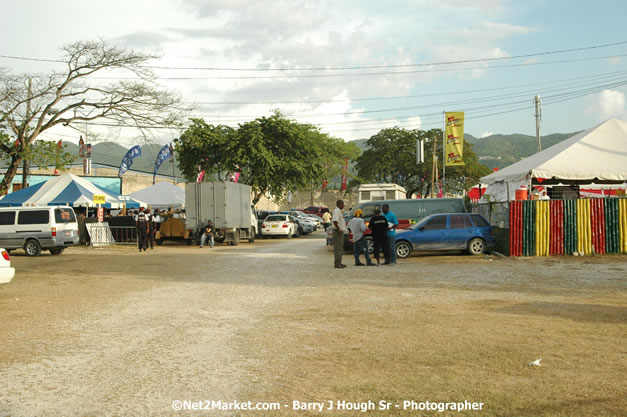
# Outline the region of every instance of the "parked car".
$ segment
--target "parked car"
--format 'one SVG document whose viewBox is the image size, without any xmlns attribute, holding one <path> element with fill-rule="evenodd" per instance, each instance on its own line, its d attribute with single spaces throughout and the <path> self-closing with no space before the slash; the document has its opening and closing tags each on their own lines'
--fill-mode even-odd
<svg viewBox="0 0 627 417">
<path fill-rule="evenodd" d="M 261 226 L 266 217 L 272 214 L 276 214 L 279 212 L 275 211 L 261 210 L 257 210 L 256 213 L 257 219 L 257 223 L 258 227 L 256 228 L 258 236 L 262 236 L 261 230 Z"/>
<path fill-rule="evenodd" d="M 329 208 L 325 206 L 310 206 L 304 209 L 303 208 L 303 212 L 307 214 L 312 214 L 316 215 L 320 217 L 326 212 L 329 211 Z"/>
<path fill-rule="evenodd" d="M 294 211 L 281 211 L 280 214 L 287 214 L 295 218 L 301 226 L 301 230 L 302 234 L 307 234 L 313 232 L 317 230 L 317 226 L 316 222 L 312 219 L 308 217 L 302 212 L 293 210 Z"/>
<path fill-rule="evenodd" d="M 36 206 L 32 207 L 0 207 L 0 245 L 8 251 L 19 248 L 23 248 L 28 256 L 38 256 L 42 249 L 49 250 L 51 254 L 58 255 L 62 253 L 65 247 L 78 244 L 79 240 L 77 219 L 72 208 L 68 206 Z"/>
<path fill-rule="evenodd" d="M 10 256 L 7 250 L 0 248 L 0 284 L 5 283 L 9 283 L 13 278 L 15 274 L 15 268 L 11 267 Z"/>
<path fill-rule="evenodd" d="M 317 228 L 322 228 L 324 223 L 322 218 L 314 214 L 309 214 L 305 213 L 305 216 L 312 219 L 316 224 Z"/>
<path fill-rule="evenodd" d="M 465 250 L 474 255 L 481 255 L 489 248 L 494 246 L 496 242 L 491 226 L 487 220 L 479 214 L 459 213 L 448 213 L 430 216 L 404 230 L 398 231 L 396 235 L 396 254 L 398 258 L 407 258 L 415 251 L 436 251 Z"/>
<path fill-rule="evenodd" d="M 286 214 L 272 214 L 265 218 L 261 226 L 261 230 L 262 236 L 286 236 L 288 239 L 298 234 L 297 225 L 292 217 Z"/>
</svg>

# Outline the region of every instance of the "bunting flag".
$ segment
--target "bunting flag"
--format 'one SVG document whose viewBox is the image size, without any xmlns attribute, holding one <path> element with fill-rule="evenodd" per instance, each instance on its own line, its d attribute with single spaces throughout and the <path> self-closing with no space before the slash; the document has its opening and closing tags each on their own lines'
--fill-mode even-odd
<svg viewBox="0 0 627 417">
<path fill-rule="evenodd" d="M 79 141 L 79 148 L 78 152 L 80 157 L 84 158 L 85 156 L 85 142 L 81 134 Z"/>
<path fill-rule="evenodd" d="M 173 155 L 173 151 L 172 147 L 168 144 L 165 144 L 161 149 L 157 157 L 155 164 L 153 175 L 153 184 L 155 184 L 156 177 L 156 173 L 157 173 L 159 168 L 163 162 L 164 161 L 169 158 Z"/>
<path fill-rule="evenodd" d="M 345 158 L 345 160 L 344 165 L 342 169 L 341 188 L 342 191 L 345 191 L 347 187 L 348 166 L 348 164 L 349 159 Z"/>
<path fill-rule="evenodd" d="M 446 166 L 461 166 L 465 165 L 463 158 L 464 125 L 464 112 L 445 112 L 445 162 Z"/>
<path fill-rule="evenodd" d="M 328 181 L 326 178 L 323 182 L 322 186 L 322 190 L 324 190 L 328 185 Z"/>
<path fill-rule="evenodd" d="M 201 183 L 203 179 L 205 174 L 205 170 L 201 170 L 197 176 L 196 182 Z"/>
<path fill-rule="evenodd" d="M 134 158 L 141 155 L 141 149 L 139 145 L 136 145 L 128 150 L 121 163 L 119 170 L 118 177 L 120 177 L 129 169 L 133 162 Z"/>
</svg>

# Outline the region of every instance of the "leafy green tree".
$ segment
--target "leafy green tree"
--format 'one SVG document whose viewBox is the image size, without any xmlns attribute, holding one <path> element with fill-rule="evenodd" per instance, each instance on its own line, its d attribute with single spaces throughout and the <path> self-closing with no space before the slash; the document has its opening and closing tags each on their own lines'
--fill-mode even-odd
<svg viewBox="0 0 627 417">
<path fill-rule="evenodd" d="M 210 125 L 201 119 L 191 119 L 191 124 L 180 137 L 174 140 L 180 171 L 188 181 L 195 181 L 197 174 L 203 170 L 208 177 L 216 176 L 221 181 L 226 173 L 235 168 L 227 157 L 229 143 L 236 140 L 237 131 L 231 127 L 220 125 Z"/>
<path fill-rule="evenodd" d="M 357 150 L 340 140 L 322 133 L 314 126 L 295 122 L 286 118 L 278 112 L 268 117 L 263 117 L 240 125 L 237 130 L 221 126 L 211 126 L 200 120 L 192 120 L 192 126 L 183 133 L 175 142 L 175 149 L 179 157 L 179 166 L 188 180 L 194 180 L 200 169 L 205 169 L 209 173 L 216 174 L 221 181 L 227 172 L 240 172 L 240 181 L 251 186 L 254 192 L 253 203 L 257 202 L 263 194 L 269 192 L 276 196 L 282 196 L 289 190 L 293 191 L 310 189 L 313 184 L 321 184 L 331 169 L 335 169 L 339 160 L 356 154 Z"/>
<path fill-rule="evenodd" d="M 408 198 L 415 193 L 423 195 L 429 195 L 434 186 L 431 181 L 432 175 L 433 147 L 434 141 L 437 160 L 439 182 L 442 174 L 442 129 L 432 129 L 428 131 L 410 130 L 395 127 L 381 130 L 367 141 L 368 149 L 358 158 L 356 166 L 360 182 L 395 183 L 404 187 L 407 191 Z M 446 184 L 447 192 L 460 191 L 469 188 L 481 176 L 489 172 L 488 168 L 479 165 L 470 144 L 465 141 L 464 146 L 464 160 L 467 166 L 453 167 L 448 167 L 446 173 Z M 424 163 L 416 164 L 416 140 L 425 140 L 424 148 L 425 152 Z"/>
</svg>

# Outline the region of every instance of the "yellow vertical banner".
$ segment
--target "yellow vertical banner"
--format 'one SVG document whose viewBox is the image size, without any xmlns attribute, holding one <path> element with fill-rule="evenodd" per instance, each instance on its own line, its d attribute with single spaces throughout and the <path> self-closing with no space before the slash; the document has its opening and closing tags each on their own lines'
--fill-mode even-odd
<svg viewBox="0 0 627 417">
<path fill-rule="evenodd" d="M 464 112 L 445 112 L 445 166 L 461 166 L 465 165 L 463 159 L 464 124 Z"/>
<path fill-rule="evenodd" d="M 536 207 L 536 249 L 536 256 L 549 256 L 550 231 L 550 218 L 549 201 L 535 201 Z"/>
<path fill-rule="evenodd" d="M 590 200 L 586 199 L 577 200 L 577 214 L 578 246 L 577 244 L 578 251 L 588 255 L 592 254 L 591 217 Z"/>
<path fill-rule="evenodd" d="M 627 199 L 620 198 L 619 203 L 619 234 L 620 232 L 619 240 L 620 248 L 619 253 L 627 253 Z"/>
</svg>

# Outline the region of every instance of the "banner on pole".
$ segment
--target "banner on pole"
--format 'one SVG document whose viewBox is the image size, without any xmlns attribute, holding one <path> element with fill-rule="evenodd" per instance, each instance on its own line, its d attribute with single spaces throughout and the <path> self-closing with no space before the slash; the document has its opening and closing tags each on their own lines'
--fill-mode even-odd
<svg viewBox="0 0 627 417">
<path fill-rule="evenodd" d="M 133 162 L 134 158 L 141 155 L 141 149 L 139 145 L 136 145 L 129 149 L 123 159 L 119 168 L 118 177 L 120 177 L 129 169 Z"/>
<path fill-rule="evenodd" d="M 159 168 L 163 162 L 164 161 L 168 159 L 173 155 L 171 146 L 169 144 L 165 144 L 161 149 L 157 157 L 155 164 L 153 175 L 153 184 L 155 184 L 156 176 L 156 174 Z"/>
<path fill-rule="evenodd" d="M 341 190 L 344 191 L 346 190 L 347 186 L 348 167 L 348 163 L 349 159 L 345 157 L 345 162 L 343 167 L 342 169 L 341 186 Z"/>
<path fill-rule="evenodd" d="M 446 112 L 445 115 L 445 159 L 445 166 L 461 166 L 465 165 L 463 158 L 464 126 L 464 112 Z"/>
</svg>

